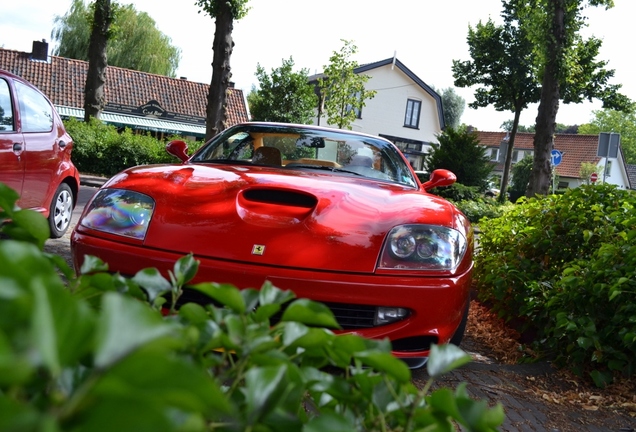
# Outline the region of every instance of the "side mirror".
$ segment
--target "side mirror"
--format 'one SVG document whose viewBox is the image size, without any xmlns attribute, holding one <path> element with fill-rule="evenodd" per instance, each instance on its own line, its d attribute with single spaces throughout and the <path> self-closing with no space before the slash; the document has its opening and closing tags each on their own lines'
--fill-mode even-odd
<svg viewBox="0 0 636 432">
<path fill-rule="evenodd" d="M 429 180 L 422 185 L 425 190 L 427 191 L 436 187 L 443 186 L 449 186 L 456 182 L 456 175 L 452 172 L 448 170 L 444 169 L 437 169 L 432 172 Z"/>
<path fill-rule="evenodd" d="M 188 147 L 186 142 L 179 140 L 174 140 L 169 142 L 166 146 L 166 151 L 170 154 L 178 158 L 183 162 L 187 161 L 190 158 L 187 154 Z"/>
</svg>

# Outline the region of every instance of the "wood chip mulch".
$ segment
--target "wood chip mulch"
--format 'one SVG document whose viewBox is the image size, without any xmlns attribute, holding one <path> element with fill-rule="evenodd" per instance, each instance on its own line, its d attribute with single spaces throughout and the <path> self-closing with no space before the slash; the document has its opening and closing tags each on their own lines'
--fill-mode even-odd
<svg viewBox="0 0 636 432">
<path fill-rule="evenodd" d="M 525 376 L 519 375 L 520 382 L 528 391 L 536 397 L 541 398 L 552 403 L 580 408 L 587 411 L 596 411 L 601 409 L 620 410 L 632 417 L 636 417 L 636 379 L 617 378 L 613 384 L 601 389 L 595 387 L 592 382 L 574 374 L 566 369 L 554 369 L 554 373 L 542 375 Z M 511 365 L 537 360 L 538 356 L 532 350 L 520 343 L 520 334 L 506 325 L 504 321 L 489 309 L 474 299 L 471 303 L 468 323 L 466 331 L 466 338 L 479 348 L 479 352 L 496 363 Z"/>
</svg>

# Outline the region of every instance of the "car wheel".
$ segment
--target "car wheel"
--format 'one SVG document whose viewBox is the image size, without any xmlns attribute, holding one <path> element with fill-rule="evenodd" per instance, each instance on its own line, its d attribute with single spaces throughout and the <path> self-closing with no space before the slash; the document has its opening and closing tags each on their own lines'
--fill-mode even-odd
<svg viewBox="0 0 636 432">
<path fill-rule="evenodd" d="M 459 346 L 464 336 L 467 324 L 469 309 L 470 301 L 468 301 L 465 310 L 464 314 L 460 323 L 455 333 L 449 342 L 454 345 Z"/>
<path fill-rule="evenodd" d="M 70 226 L 74 204 L 72 191 L 68 185 L 63 182 L 58 188 L 51 203 L 49 218 L 49 225 L 51 234 L 51 238 L 58 238 L 63 236 Z"/>
</svg>

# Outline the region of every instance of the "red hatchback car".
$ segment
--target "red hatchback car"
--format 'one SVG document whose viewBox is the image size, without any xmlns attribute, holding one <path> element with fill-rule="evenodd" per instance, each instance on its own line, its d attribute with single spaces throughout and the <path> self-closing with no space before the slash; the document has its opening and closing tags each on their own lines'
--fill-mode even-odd
<svg viewBox="0 0 636 432">
<path fill-rule="evenodd" d="M 62 237 L 70 226 L 72 213 L 79 190 L 79 174 L 71 160 L 71 154 L 73 143 L 53 105 L 37 88 L 22 78 L 0 69 L 0 181 L 18 192 L 20 196 L 18 206 L 39 211 L 48 219 L 52 238 Z"/>
<path fill-rule="evenodd" d="M 278 288 L 293 290 L 298 297 L 319 301 L 330 307 L 343 330 L 369 338 L 390 339 L 394 354 L 413 367 L 423 366 L 432 344 L 460 343 L 467 319 L 472 268 L 473 231 L 466 217 L 451 203 L 426 191 L 433 187 L 453 184 L 455 176 L 447 170 L 435 170 L 428 181 L 422 185 L 398 148 L 383 138 L 346 131 L 303 125 L 267 123 L 244 123 L 225 130 L 190 157 L 184 142 L 174 141 L 167 147 L 182 163 L 133 167 L 113 176 L 90 200 L 70 238 L 75 268 L 80 270 L 85 255 L 97 256 L 108 264 L 110 270 L 130 277 L 143 268 L 156 267 L 167 277 L 176 260 L 190 253 L 201 263 L 195 282 L 232 283 L 240 288 L 259 287 L 268 279 Z M 192 290 L 183 294 L 184 301 L 211 302 Z"/>
</svg>

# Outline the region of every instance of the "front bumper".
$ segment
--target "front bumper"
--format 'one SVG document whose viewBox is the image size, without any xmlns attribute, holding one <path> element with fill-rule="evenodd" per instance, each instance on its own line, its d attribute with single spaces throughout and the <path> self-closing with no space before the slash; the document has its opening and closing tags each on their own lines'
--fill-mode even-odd
<svg viewBox="0 0 636 432">
<path fill-rule="evenodd" d="M 279 289 L 288 289 L 294 292 L 298 298 L 307 298 L 324 303 L 345 306 L 358 305 L 408 308 L 411 312 L 407 318 L 390 324 L 361 328 L 350 328 L 342 332 L 354 333 L 366 338 L 379 339 L 389 338 L 393 345 L 393 354 L 418 367 L 423 364 L 432 343 L 440 344 L 447 343 L 454 334 L 460 323 L 468 302 L 472 268 L 454 277 L 429 277 L 395 276 L 300 270 L 290 268 L 265 266 L 213 259 L 195 256 L 200 262 L 199 270 L 192 283 L 205 282 L 229 283 L 240 288 L 260 288 L 266 279 Z M 133 277 L 140 269 L 156 267 L 165 277 L 182 255 L 94 236 L 75 230 L 71 237 L 71 247 L 75 269 L 79 272 L 85 255 L 93 255 L 107 263 L 110 271 Z"/>
</svg>

